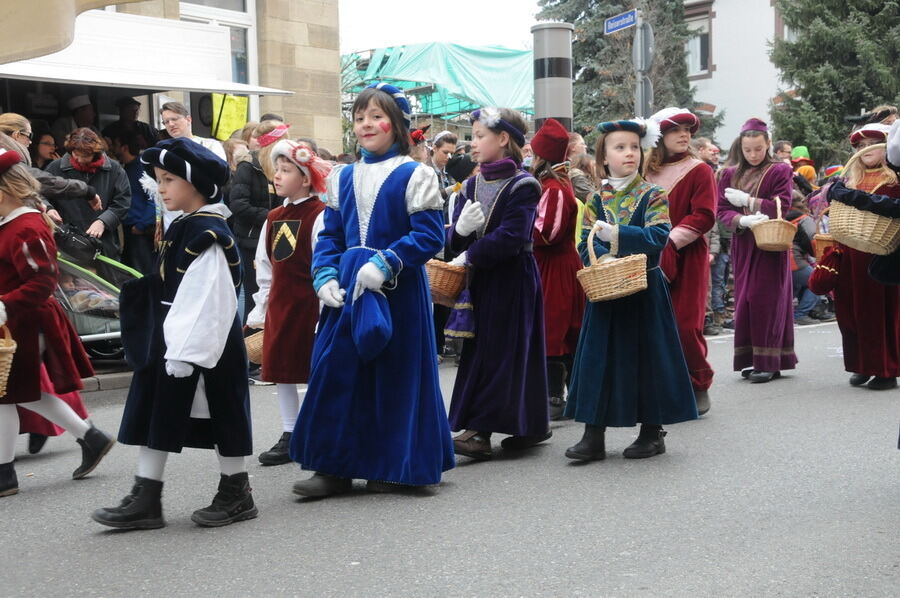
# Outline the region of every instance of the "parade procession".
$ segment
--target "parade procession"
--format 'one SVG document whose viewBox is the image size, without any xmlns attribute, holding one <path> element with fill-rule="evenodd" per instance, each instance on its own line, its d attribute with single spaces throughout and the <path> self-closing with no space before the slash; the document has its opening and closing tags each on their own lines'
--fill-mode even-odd
<svg viewBox="0 0 900 598">
<path fill-rule="evenodd" d="M 894 1 L 730 0 L 511 0 L 457 3 L 342 0 L 12 0 L 7 8 L 8 40 L 0 43 L 0 389 L 0 526 L 9 548 L 0 560 L 0 596 L 896 596 L 900 587 L 900 71 L 900 4 Z"/>
</svg>

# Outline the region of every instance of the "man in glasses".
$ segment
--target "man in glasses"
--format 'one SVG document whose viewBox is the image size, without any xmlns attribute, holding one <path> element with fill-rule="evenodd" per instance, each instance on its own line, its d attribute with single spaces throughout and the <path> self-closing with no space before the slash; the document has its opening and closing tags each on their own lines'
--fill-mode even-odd
<svg viewBox="0 0 900 598">
<path fill-rule="evenodd" d="M 160 114 L 162 123 L 170 137 L 175 138 L 184 137 L 192 140 L 205 147 L 227 162 L 226 154 L 222 145 L 218 140 L 214 139 L 195 136 L 192 131 L 192 118 L 186 107 L 182 103 L 173 101 L 163 104 L 160 110 Z"/>
</svg>

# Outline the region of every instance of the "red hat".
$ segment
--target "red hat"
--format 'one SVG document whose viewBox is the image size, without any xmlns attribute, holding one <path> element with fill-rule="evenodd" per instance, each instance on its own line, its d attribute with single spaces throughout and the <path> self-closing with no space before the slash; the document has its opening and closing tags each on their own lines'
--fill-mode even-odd
<svg viewBox="0 0 900 598">
<path fill-rule="evenodd" d="M 700 126 L 700 118 L 688 110 L 683 108 L 670 107 L 661 110 L 654 114 L 650 118 L 658 123 L 662 134 L 674 127 L 682 125 L 688 126 L 692 135 L 696 134 Z"/>
<path fill-rule="evenodd" d="M 531 146 L 534 153 L 543 159 L 553 164 L 561 163 L 565 161 L 569 142 L 569 133 L 561 123 L 553 118 L 549 118 L 543 124 L 531 141 Z"/>
<path fill-rule="evenodd" d="M 865 138 L 876 139 L 880 141 L 885 141 L 891 128 L 890 126 L 878 123 L 865 124 L 864 126 L 852 132 L 850 136 L 850 144 L 855 147 L 857 145 Z"/>
<path fill-rule="evenodd" d="M 5 173 L 13 166 L 18 163 L 22 162 L 22 157 L 18 152 L 11 150 L 0 148 L 0 175 Z"/>
<path fill-rule="evenodd" d="M 326 192 L 326 180 L 332 169 L 332 164 L 322 159 L 305 143 L 282 139 L 276 143 L 270 155 L 273 166 L 276 162 L 278 157 L 284 157 L 297 166 L 310 180 L 310 186 L 315 192 L 322 193 Z"/>
</svg>

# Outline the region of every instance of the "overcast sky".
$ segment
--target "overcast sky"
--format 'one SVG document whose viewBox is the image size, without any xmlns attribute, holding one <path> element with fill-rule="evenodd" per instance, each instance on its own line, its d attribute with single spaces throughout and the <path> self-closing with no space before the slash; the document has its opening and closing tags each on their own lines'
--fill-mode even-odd
<svg viewBox="0 0 900 598">
<path fill-rule="evenodd" d="M 436 41 L 474 46 L 495 45 L 516 49 L 530 49 L 532 45 L 530 28 L 535 22 L 538 0 L 339 0 L 340 38 L 341 53 L 392 46 Z"/>
</svg>

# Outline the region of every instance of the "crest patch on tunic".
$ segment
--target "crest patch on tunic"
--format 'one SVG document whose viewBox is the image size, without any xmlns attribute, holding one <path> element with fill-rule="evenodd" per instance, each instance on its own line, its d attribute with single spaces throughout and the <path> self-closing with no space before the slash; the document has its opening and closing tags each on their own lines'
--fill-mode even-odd
<svg viewBox="0 0 900 598">
<path fill-rule="evenodd" d="M 292 256 L 297 245 L 301 224 L 301 220 L 280 220 L 273 222 L 273 229 L 274 235 L 272 243 L 272 256 L 275 261 L 282 261 Z"/>
</svg>

